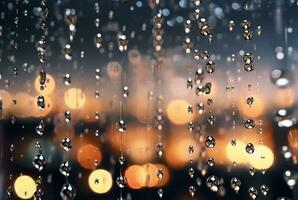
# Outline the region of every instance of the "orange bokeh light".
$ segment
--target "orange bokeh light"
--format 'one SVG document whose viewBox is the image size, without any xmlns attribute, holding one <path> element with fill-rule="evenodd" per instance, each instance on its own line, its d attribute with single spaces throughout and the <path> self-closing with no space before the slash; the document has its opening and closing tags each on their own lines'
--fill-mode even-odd
<svg viewBox="0 0 298 200">
<path fill-rule="evenodd" d="M 88 144 L 81 146 L 78 150 L 77 155 L 77 159 L 79 163 L 83 168 L 88 169 L 95 169 L 102 159 L 102 154 L 98 147 L 95 146 L 90 144 Z"/>
</svg>

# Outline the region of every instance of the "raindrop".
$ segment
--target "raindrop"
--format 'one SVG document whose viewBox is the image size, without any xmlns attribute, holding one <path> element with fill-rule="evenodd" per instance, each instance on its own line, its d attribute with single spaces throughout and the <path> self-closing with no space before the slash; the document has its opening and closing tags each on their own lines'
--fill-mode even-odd
<svg viewBox="0 0 298 200">
<path fill-rule="evenodd" d="M 249 154 L 253 154 L 255 150 L 254 145 L 252 143 L 248 143 L 246 146 L 246 148 L 245 148 L 247 153 Z"/>
<path fill-rule="evenodd" d="M 215 138 L 214 138 L 211 136 L 207 136 L 206 140 L 205 141 L 205 146 L 208 148 L 214 148 L 215 146 Z"/>
<path fill-rule="evenodd" d="M 238 192 L 239 191 L 241 186 L 241 181 L 236 177 L 233 177 L 231 180 L 231 184 L 230 182 L 231 185 L 231 187 L 237 194 Z"/>
<path fill-rule="evenodd" d="M 45 166 L 47 161 L 46 161 L 45 157 L 41 154 L 39 154 L 35 156 L 33 162 L 32 162 L 34 167 L 39 171 L 42 171 L 43 170 Z"/>
<path fill-rule="evenodd" d="M 193 197 L 195 196 L 196 188 L 194 186 L 190 186 L 189 188 L 189 192 L 192 198 Z"/>
<path fill-rule="evenodd" d="M 245 128 L 249 129 L 253 129 L 255 127 L 255 123 L 254 120 L 250 119 L 246 120 L 244 124 Z"/>
<path fill-rule="evenodd" d="M 37 105 L 40 110 L 44 110 L 45 108 L 45 100 L 44 96 L 38 96 L 37 101 Z"/>
<path fill-rule="evenodd" d="M 61 196 L 63 200 L 70 200 L 74 199 L 76 195 L 76 191 L 74 187 L 75 186 L 70 185 L 72 184 L 67 183 L 63 185 L 61 190 L 60 192 L 60 196 Z"/>
<path fill-rule="evenodd" d="M 64 138 L 61 142 L 61 147 L 66 151 L 70 151 L 72 147 L 72 143 L 70 138 Z"/>
<path fill-rule="evenodd" d="M 119 188 L 124 188 L 126 183 L 125 176 L 124 178 L 121 174 L 118 178 L 117 176 L 116 182 Z"/>
<path fill-rule="evenodd" d="M 248 191 L 250 199 L 251 198 L 252 199 L 256 199 L 258 194 L 258 192 L 255 187 L 250 187 Z"/>
<path fill-rule="evenodd" d="M 66 162 L 62 162 L 59 169 L 60 173 L 65 176 L 68 177 L 71 169 L 71 166 L 69 161 L 64 161 Z"/>
<path fill-rule="evenodd" d="M 117 129 L 119 133 L 123 133 L 126 132 L 126 128 L 127 128 L 126 124 L 124 120 L 120 120 L 118 123 L 117 121 L 116 128 Z"/>
<path fill-rule="evenodd" d="M 261 185 L 260 188 L 261 194 L 265 196 L 268 194 L 269 190 L 268 186 L 264 185 Z"/>
<path fill-rule="evenodd" d="M 71 82 L 71 78 L 70 73 L 69 75 L 68 73 L 64 75 L 63 79 L 64 85 L 69 86 L 70 86 Z"/>
<path fill-rule="evenodd" d="M 212 61 L 210 60 L 206 63 L 205 68 L 206 72 L 209 73 L 213 73 L 215 70 L 215 63 Z"/>
<path fill-rule="evenodd" d="M 217 192 L 219 188 L 220 184 L 220 180 L 214 175 L 212 175 L 208 177 L 206 181 L 206 184 L 209 189 L 214 192 Z"/>
</svg>

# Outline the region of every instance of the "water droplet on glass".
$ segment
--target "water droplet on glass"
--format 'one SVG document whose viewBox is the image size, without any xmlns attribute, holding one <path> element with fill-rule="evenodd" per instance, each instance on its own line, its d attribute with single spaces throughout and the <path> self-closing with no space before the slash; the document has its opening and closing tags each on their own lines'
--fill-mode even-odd
<svg viewBox="0 0 298 200">
<path fill-rule="evenodd" d="M 249 129 L 253 129 L 255 127 L 255 123 L 254 120 L 250 119 L 246 120 L 244 124 L 245 128 Z"/>
<path fill-rule="evenodd" d="M 261 185 L 260 188 L 261 194 L 265 196 L 267 195 L 269 191 L 269 187 L 265 185 Z"/>
<path fill-rule="evenodd" d="M 251 187 L 248 189 L 249 197 L 252 199 L 256 199 L 258 194 L 258 192 L 255 187 Z"/>
<path fill-rule="evenodd" d="M 253 144 L 251 143 L 249 143 L 247 144 L 245 149 L 248 154 L 253 154 L 255 150 L 255 148 Z"/>
<path fill-rule="evenodd" d="M 71 78 L 70 73 L 69 75 L 68 73 L 64 75 L 63 79 L 64 85 L 69 86 L 71 85 Z"/>
<path fill-rule="evenodd" d="M 70 151 L 72 147 L 72 143 L 70 138 L 64 138 L 61 142 L 61 147 L 66 151 Z"/>
<path fill-rule="evenodd" d="M 241 186 L 241 182 L 237 177 L 233 177 L 231 180 L 230 184 L 232 189 L 237 193 L 238 193 L 238 190 L 239 192 Z"/>
<path fill-rule="evenodd" d="M 207 162 L 207 164 L 211 167 L 215 165 L 215 161 L 213 157 L 208 157 Z"/>
<path fill-rule="evenodd" d="M 44 110 L 45 108 L 45 100 L 44 96 L 38 96 L 37 101 L 37 105 L 40 110 Z"/>
<path fill-rule="evenodd" d="M 43 170 L 45 166 L 47 161 L 46 160 L 44 156 L 42 155 L 44 154 L 39 154 L 35 156 L 33 162 L 32 162 L 34 167 L 39 171 L 42 171 Z"/>
<path fill-rule="evenodd" d="M 117 129 L 119 133 L 124 133 L 125 132 L 127 127 L 125 121 L 124 120 L 120 120 L 118 123 L 117 121 L 116 128 Z"/>
<path fill-rule="evenodd" d="M 126 183 L 125 176 L 124 178 L 121 174 L 118 178 L 117 176 L 116 182 L 119 188 L 124 188 Z"/>
<path fill-rule="evenodd" d="M 73 185 L 72 185 L 68 183 L 67 183 L 63 185 L 61 190 L 60 192 L 60 196 L 61 196 L 63 200 L 70 200 L 74 199 L 76 195 L 76 191 Z"/>
<path fill-rule="evenodd" d="M 215 63 L 212 61 L 210 60 L 206 63 L 205 68 L 206 72 L 209 73 L 213 73 L 215 70 Z"/>
<path fill-rule="evenodd" d="M 205 142 L 205 146 L 208 148 L 214 148 L 215 146 L 215 138 L 214 138 L 211 136 L 207 136 Z"/>
<path fill-rule="evenodd" d="M 189 188 L 189 192 L 192 198 L 193 197 L 195 196 L 196 188 L 194 186 L 190 186 Z"/>
<path fill-rule="evenodd" d="M 206 184 L 209 189 L 214 192 L 217 192 L 219 188 L 220 184 L 220 180 L 214 175 L 212 175 L 208 177 L 206 181 Z"/>
<path fill-rule="evenodd" d="M 71 169 L 71 166 L 69 161 L 64 161 L 66 162 L 62 162 L 59 169 L 60 173 L 65 176 L 68 177 Z"/>
<path fill-rule="evenodd" d="M 42 119 L 38 125 L 37 125 L 35 129 L 37 134 L 39 135 L 43 135 L 44 134 L 45 124 L 43 120 Z"/>
</svg>

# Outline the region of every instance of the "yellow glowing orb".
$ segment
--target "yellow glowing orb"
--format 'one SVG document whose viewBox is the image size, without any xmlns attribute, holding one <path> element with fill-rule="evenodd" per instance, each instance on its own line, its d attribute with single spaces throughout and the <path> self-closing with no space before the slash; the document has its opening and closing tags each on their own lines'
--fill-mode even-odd
<svg viewBox="0 0 298 200">
<path fill-rule="evenodd" d="M 188 123 L 192 119 L 192 115 L 188 113 L 188 108 L 189 104 L 187 101 L 181 100 L 174 100 L 170 102 L 169 103 L 167 107 L 167 115 L 169 119 L 172 123 L 180 125 Z"/>
<path fill-rule="evenodd" d="M 86 97 L 82 90 L 78 88 L 72 88 L 68 90 L 64 93 L 64 99 L 66 106 L 67 106 L 72 109 L 77 109 L 81 108 L 84 104 L 86 99 Z"/>
<path fill-rule="evenodd" d="M 40 76 L 37 76 L 34 83 L 35 89 L 39 94 L 47 95 L 51 94 L 54 90 L 56 85 L 55 82 L 54 77 L 49 74 L 47 74 L 46 76 L 46 80 L 43 91 L 41 88 L 40 81 Z"/>
<path fill-rule="evenodd" d="M 94 170 L 89 176 L 89 178 L 88 180 L 89 186 L 93 192 L 100 194 L 106 193 L 107 192 L 111 189 L 113 182 L 112 175 L 107 171 L 103 169 L 96 169 L 98 170 Z"/>
<path fill-rule="evenodd" d="M 237 141 L 235 146 L 230 143 L 229 142 L 225 149 L 227 157 L 231 162 L 236 162 L 238 164 L 242 164 L 247 163 L 247 154 L 245 150 L 245 144 L 243 142 L 239 141 Z"/>
<path fill-rule="evenodd" d="M 29 199 L 33 197 L 34 193 L 35 193 L 37 188 L 35 182 L 30 176 L 22 175 L 17 178 L 14 183 L 14 188 L 15 192 L 19 198 L 24 199 Z"/>
<path fill-rule="evenodd" d="M 248 157 L 249 158 L 249 162 L 251 165 L 253 167 L 260 170 L 265 169 L 267 169 L 271 167 L 274 161 L 274 155 L 272 151 L 269 147 L 262 145 L 258 145 L 256 146 L 255 147 L 255 152 Z"/>
</svg>

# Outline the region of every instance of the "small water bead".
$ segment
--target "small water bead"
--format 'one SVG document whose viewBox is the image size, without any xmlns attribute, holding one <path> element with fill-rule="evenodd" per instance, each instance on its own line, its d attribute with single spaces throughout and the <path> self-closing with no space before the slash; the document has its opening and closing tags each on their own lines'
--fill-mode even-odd
<svg viewBox="0 0 298 200">
<path fill-rule="evenodd" d="M 164 189 L 160 188 L 157 190 L 158 197 L 161 199 L 163 196 L 163 190 Z"/>
<path fill-rule="evenodd" d="M 256 32 L 258 36 L 260 36 L 262 32 L 262 30 L 261 26 L 257 26 Z"/>
<path fill-rule="evenodd" d="M 95 77 L 98 81 L 101 77 L 101 71 L 98 67 L 95 71 Z"/>
<path fill-rule="evenodd" d="M 186 20 L 184 23 L 184 30 L 187 35 L 191 30 L 191 20 Z"/>
<path fill-rule="evenodd" d="M 62 139 L 61 143 L 61 147 L 66 151 L 70 151 L 72 147 L 72 143 L 70 138 L 65 138 L 63 139 Z"/>
<path fill-rule="evenodd" d="M 254 176 L 256 171 L 254 167 L 250 167 L 249 170 L 249 174 L 252 176 Z"/>
<path fill-rule="evenodd" d="M 214 175 L 212 175 L 208 177 L 206 181 L 206 184 L 209 189 L 214 192 L 217 192 L 219 188 L 220 184 L 220 180 Z"/>
<path fill-rule="evenodd" d="M 196 188 L 194 186 L 190 186 L 189 188 L 189 192 L 192 198 L 193 197 L 195 196 Z"/>
<path fill-rule="evenodd" d="M 267 196 L 267 195 L 269 191 L 269 190 L 268 186 L 264 185 L 262 185 L 261 184 L 260 189 L 262 195 Z"/>
<path fill-rule="evenodd" d="M 211 167 L 215 165 L 215 161 L 213 157 L 208 157 L 207 162 L 207 164 Z"/>
<path fill-rule="evenodd" d="M 42 96 L 38 96 L 37 99 L 37 105 L 40 110 L 44 110 L 45 108 L 45 100 L 44 96 L 40 95 Z"/>
<path fill-rule="evenodd" d="M 116 125 L 116 129 L 117 129 L 119 133 L 123 133 L 126 132 L 127 126 L 124 120 L 119 120 L 119 123 L 118 121 Z"/>
<path fill-rule="evenodd" d="M 42 86 L 46 84 L 46 71 L 45 70 L 41 70 L 39 73 L 39 82 L 41 86 L 42 84 Z M 45 88 L 43 87 L 40 89 L 42 90 Z"/>
<path fill-rule="evenodd" d="M 246 101 L 247 105 L 251 106 L 254 102 L 254 97 L 248 97 Z"/>
<path fill-rule="evenodd" d="M 97 33 L 94 40 L 95 42 L 96 48 L 98 48 L 102 47 L 102 45 L 103 39 L 101 33 Z"/>
<path fill-rule="evenodd" d="M 252 39 L 253 35 L 253 31 L 248 30 L 244 30 L 243 34 L 243 38 L 248 41 Z"/>
<path fill-rule="evenodd" d="M 206 94 L 210 94 L 211 92 L 212 84 L 213 83 L 210 82 L 206 83 L 206 84 L 204 88 L 204 93 Z"/>
<path fill-rule="evenodd" d="M 196 109 L 199 114 L 203 114 L 205 111 L 204 103 L 199 103 L 196 105 Z"/>
<path fill-rule="evenodd" d="M 213 99 L 209 98 L 207 101 L 207 105 L 210 106 L 213 104 Z"/>
<path fill-rule="evenodd" d="M 251 26 L 251 22 L 245 19 L 245 20 L 242 21 L 241 24 L 240 24 L 243 29 L 246 30 L 250 29 Z"/>
<path fill-rule="evenodd" d="M 253 154 L 255 150 L 255 148 L 253 144 L 252 143 L 248 143 L 246 146 L 246 148 L 245 148 L 247 153 L 249 154 Z"/>
<path fill-rule="evenodd" d="M 255 127 L 255 123 L 254 120 L 250 119 L 246 120 L 244 124 L 245 128 L 249 129 L 253 129 Z"/>
<path fill-rule="evenodd" d="M 71 45 L 70 44 L 66 44 L 63 50 L 64 56 L 65 59 L 68 60 L 72 60 L 72 52 Z"/>
<path fill-rule="evenodd" d="M 129 96 L 129 90 L 128 86 L 124 86 L 122 91 L 122 95 L 125 99 L 126 98 Z"/>
<path fill-rule="evenodd" d="M 196 8 L 192 14 L 193 15 L 194 19 L 198 20 L 200 17 L 200 9 L 197 8 L 197 10 Z"/>
<path fill-rule="evenodd" d="M 159 157 L 162 157 L 163 155 L 164 150 L 164 146 L 162 142 L 158 142 L 156 145 L 156 150 L 158 154 Z"/>
<path fill-rule="evenodd" d="M 210 114 L 207 119 L 208 124 L 213 125 L 214 125 L 215 121 L 216 120 L 214 115 Z"/>
<path fill-rule="evenodd" d="M 69 161 L 64 161 L 66 162 L 62 162 L 59 169 L 60 173 L 65 176 L 68 177 L 71 170 L 71 166 Z"/>
<path fill-rule="evenodd" d="M 190 39 L 191 38 L 186 38 L 184 42 L 183 48 L 186 54 L 192 53 L 191 52 L 193 45 Z"/>
<path fill-rule="evenodd" d="M 126 180 L 124 176 L 121 175 L 117 177 L 116 182 L 119 188 L 124 188 L 126 183 Z"/>
<path fill-rule="evenodd" d="M 193 154 L 195 150 L 193 145 L 189 145 L 188 149 L 188 153 L 191 154 Z"/>
<path fill-rule="evenodd" d="M 202 67 L 198 67 L 195 73 L 195 83 L 198 84 L 199 84 L 203 81 L 204 77 L 204 71 Z"/>
<path fill-rule="evenodd" d="M 163 169 L 159 169 L 161 168 L 157 169 L 157 173 L 155 174 L 157 174 L 157 178 L 160 180 L 162 180 L 164 174 Z"/>
<path fill-rule="evenodd" d="M 193 109 L 192 105 L 188 105 L 188 106 L 187 110 L 188 114 L 193 114 Z"/>
<path fill-rule="evenodd" d="M 206 62 L 208 63 L 205 64 L 205 68 L 206 72 L 211 74 L 212 73 L 215 71 L 215 65 L 214 61 L 210 60 Z"/>
<path fill-rule="evenodd" d="M 94 23 L 97 28 L 99 27 L 100 23 L 100 19 L 98 18 L 96 18 Z"/>
<path fill-rule="evenodd" d="M 95 92 L 95 96 L 97 100 L 98 99 L 100 98 L 100 93 L 97 89 Z"/>
<path fill-rule="evenodd" d="M 296 171 L 294 171 L 286 170 L 284 173 L 283 177 L 285 181 L 291 190 L 292 189 L 293 189 L 297 183 L 298 179 L 298 172 Z"/>
<path fill-rule="evenodd" d="M 236 146 L 237 142 L 237 140 L 236 139 L 232 139 L 231 141 L 231 145 L 234 146 Z"/>
<path fill-rule="evenodd" d="M 215 138 L 211 136 L 207 136 L 205 142 L 205 146 L 208 148 L 214 148 L 216 143 L 215 142 Z"/>
<path fill-rule="evenodd" d="M 188 78 L 186 85 L 188 90 L 191 90 L 193 87 L 193 82 L 191 78 Z"/>
<path fill-rule="evenodd" d="M 10 146 L 10 151 L 13 152 L 14 152 L 15 148 L 15 146 L 16 145 L 12 144 Z"/>
<path fill-rule="evenodd" d="M 70 86 L 71 84 L 71 75 L 67 73 L 67 74 L 64 75 L 63 80 L 65 86 Z"/>
<path fill-rule="evenodd" d="M 47 162 L 46 159 L 43 154 L 37 154 L 34 158 L 32 163 L 34 167 L 35 168 L 39 171 L 42 171 L 44 168 Z"/>
<path fill-rule="evenodd" d="M 37 125 L 35 129 L 37 134 L 41 136 L 42 135 L 44 134 L 45 124 L 43 120 L 42 119 L 38 125 Z"/>
<path fill-rule="evenodd" d="M 230 184 L 232 189 L 237 193 L 238 193 L 238 190 L 239 192 L 241 186 L 241 182 L 237 177 L 233 177 L 231 180 Z"/>
<path fill-rule="evenodd" d="M 191 167 L 188 169 L 188 173 L 191 179 L 192 177 L 193 179 L 195 172 L 195 171 L 193 167 Z"/>
<path fill-rule="evenodd" d="M 256 199 L 258 195 L 258 192 L 256 188 L 255 187 L 251 187 L 248 189 L 249 197 L 252 199 Z"/>
<path fill-rule="evenodd" d="M 198 60 L 200 59 L 200 53 L 196 48 L 193 53 L 193 59 L 197 61 Z"/>
<path fill-rule="evenodd" d="M 193 131 L 195 127 L 194 126 L 193 122 L 189 122 L 187 126 L 188 129 L 191 133 Z"/>
<path fill-rule="evenodd" d="M 235 28 L 236 24 L 234 20 L 230 20 L 228 25 L 229 29 L 229 31 L 231 31 Z"/>
<path fill-rule="evenodd" d="M 74 199 L 76 195 L 76 191 L 73 185 L 72 185 L 68 183 L 67 183 L 63 185 L 61 190 L 60 192 L 60 196 L 61 196 L 63 200 L 70 200 Z"/>
<path fill-rule="evenodd" d="M 68 110 L 66 110 L 64 114 L 65 123 L 66 121 L 67 123 L 71 121 L 71 112 Z"/>
<path fill-rule="evenodd" d="M 122 52 L 127 50 L 128 45 L 128 41 L 126 35 L 125 35 L 121 33 L 119 33 L 118 36 L 118 47 L 119 51 L 120 51 Z"/>
</svg>

